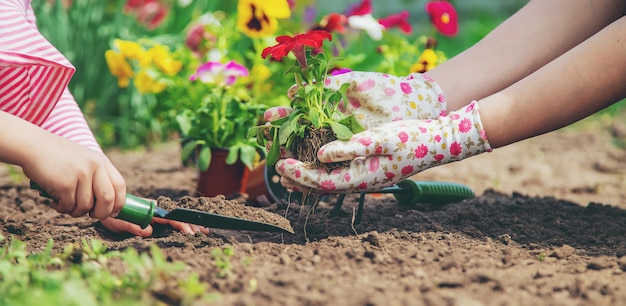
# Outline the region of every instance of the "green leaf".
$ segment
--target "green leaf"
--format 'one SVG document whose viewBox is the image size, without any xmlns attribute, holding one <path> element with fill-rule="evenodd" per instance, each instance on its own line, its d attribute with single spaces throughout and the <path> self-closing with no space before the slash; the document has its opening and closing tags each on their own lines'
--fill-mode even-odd
<svg viewBox="0 0 626 306">
<path fill-rule="evenodd" d="M 297 122 L 300 117 L 301 116 L 293 116 L 289 120 L 285 122 L 280 126 L 279 131 L 278 144 L 282 145 L 286 143 L 288 137 L 293 133 L 295 129 L 297 129 L 298 124 Z"/>
<path fill-rule="evenodd" d="M 242 145 L 238 144 L 234 146 L 229 147 L 228 154 L 225 161 L 227 165 L 232 165 L 236 163 L 238 159 L 241 146 Z"/>
<path fill-rule="evenodd" d="M 280 153 L 280 146 L 278 133 L 279 132 L 275 131 L 273 139 L 272 145 L 267 155 L 266 162 L 267 166 L 274 166 L 276 163 L 279 157 Z"/>
<path fill-rule="evenodd" d="M 191 118 L 185 113 L 184 113 L 177 116 L 176 115 L 176 120 L 179 126 L 180 131 L 183 136 L 188 135 L 192 127 L 191 120 Z"/>
<path fill-rule="evenodd" d="M 211 148 L 207 146 L 202 146 L 199 153 L 198 158 L 198 168 L 203 171 L 207 170 L 210 164 L 212 157 Z"/>
<path fill-rule="evenodd" d="M 181 154 L 181 160 L 184 161 L 188 159 L 194 151 L 195 148 L 199 145 L 199 141 L 190 141 L 186 143 L 183 146 Z"/>
<path fill-rule="evenodd" d="M 242 145 L 240 149 L 240 156 L 241 160 L 248 169 L 252 170 L 253 168 L 254 161 L 256 157 L 256 149 L 254 146 L 248 145 Z"/>
<path fill-rule="evenodd" d="M 339 140 L 349 140 L 353 135 L 352 131 L 346 126 L 340 123 L 333 121 L 332 121 L 327 122 L 329 123 L 333 131 L 336 135 Z"/>
<path fill-rule="evenodd" d="M 353 134 L 359 133 L 365 130 L 365 128 L 359 123 L 354 115 L 350 115 L 350 116 L 344 118 L 340 121 L 338 122 L 348 127 L 351 131 Z"/>
</svg>

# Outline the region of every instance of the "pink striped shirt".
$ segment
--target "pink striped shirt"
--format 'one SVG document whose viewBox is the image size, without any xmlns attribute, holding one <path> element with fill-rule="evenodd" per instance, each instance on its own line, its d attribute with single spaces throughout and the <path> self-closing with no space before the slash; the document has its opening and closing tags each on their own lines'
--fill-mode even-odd
<svg viewBox="0 0 626 306">
<path fill-rule="evenodd" d="M 29 0 L 0 0 L 0 111 L 5 111 L 37 125 L 50 132 L 98 151 L 102 152 L 80 109 L 69 91 L 67 86 L 75 70 L 69 61 L 39 33 L 35 21 L 35 17 Z"/>
</svg>

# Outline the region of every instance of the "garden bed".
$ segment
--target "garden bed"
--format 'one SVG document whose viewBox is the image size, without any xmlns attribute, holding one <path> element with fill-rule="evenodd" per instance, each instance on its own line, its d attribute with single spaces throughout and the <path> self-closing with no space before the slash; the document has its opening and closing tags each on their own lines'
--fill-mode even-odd
<svg viewBox="0 0 626 306">
<path fill-rule="evenodd" d="M 110 251 L 134 248 L 144 253 L 149 245 L 158 245 L 169 260 L 185 262 L 189 268 L 179 273 L 197 273 L 219 304 L 258 305 L 523 305 L 626 304 L 626 293 L 619 289 L 626 286 L 626 152 L 614 146 L 609 129 L 581 124 L 576 128 L 555 132 L 461 162 L 431 169 L 417 175 L 414 179 L 459 182 L 474 188 L 477 198 L 439 207 L 423 204 L 399 207 L 391 195 L 367 195 L 362 224 L 351 224 L 359 195 L 347 195 L 340 216 L 328 216 L 337 198 L 328 196 L 313 212 L 308 207 L 273 205 L 266 209 L 289 218 L 296 234 L 283 234 L 214 230 L 208 235 L 184 235 L 166 228 L 158 228 L 153 238 L 146 239 L 110 234 L 90 218 L 75 219 L 56 213 L 23 180 L 18 182 L 3 166 L 0 171 L 0 233 L 25 241 L 30 252 L 42 251 L 51 237 L 54 241 L 54 253 L 67 244 L 91 238 L 104 241 Z M 109 153 L 112 160 L 126 178 L 129 191 L 135 195 L 154 198 L 164 195 L 175 200 L 193 193 L 196 171 L 179 164 L 179 145 L 169 143 L 145 151 Z M 226 247 L 233 249 L 227 272 L 216 266 L 214 250 Z M 173 297 L 153 291 L 149 293 L 171 304 Z"/>
</svg>

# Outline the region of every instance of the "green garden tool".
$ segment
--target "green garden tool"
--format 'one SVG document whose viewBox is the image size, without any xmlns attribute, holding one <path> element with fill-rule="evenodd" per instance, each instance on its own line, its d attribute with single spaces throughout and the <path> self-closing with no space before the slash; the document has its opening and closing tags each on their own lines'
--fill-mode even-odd
<svg viewBox="0 0 626 306">
<path fill-rule="evenodd" d="M 147 227 L 155 216 L 156 217 L 188 223 L 200 225 L 209 228 L 229 229 L 268 232 L 294 233 L 293 229 L 263 222 L 249 220 L 223 215 L 182 208 L 177 208 L 169 212 L 162 208 L 156 206 L 155 201 L 144 199 L 127 193 L 125 203 L 120 212 L 116 218 L 136 224 L 143 228 Z M 30 185 L 32 189 L 38 190 L 41 196 L 53 199 L 50 195 L 34 182 L 31 181 Z"/>
<path fill-rule="evenodd" d="M 359 224 L 362 218 L 365 195 L 371 193 L 393 193 L 393 194 L 399 205 L 411 205 L 417 203 L 437 204 L 440 205 L 458 202 L 470 198 L 474 197 L 474 193 L 470 187 L 461 184 L 448 182 L 422 181 L 407 179 L 399 182 L 392 186 L 384 188 L 380 190 L 374 191 L 361 192 L 360 195 L 357 213 L 355 219 L 355 224 Z M 340 194 L 336 203 L 331 214 L 338 214 L 346 194 Z"/>
</svg>

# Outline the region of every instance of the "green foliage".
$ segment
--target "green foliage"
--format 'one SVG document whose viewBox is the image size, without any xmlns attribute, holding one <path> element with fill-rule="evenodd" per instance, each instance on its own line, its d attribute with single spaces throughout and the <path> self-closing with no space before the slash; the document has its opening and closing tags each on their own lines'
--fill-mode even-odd
<svg viewBox="0 0 626 306">
<path fill-rule="evenodd" d="M 170 278 L 176 283 L 179 304 L 184 305 L 199 299 L 208 300 L 216 297 L 206 294 L 207 286 L 199 282 L 197 275 L 191 274 L 187 279 L 177 279 L 174 277 L 186 267 L 183 262 L 169 262 L 158 247 L 153 245 L 148 253 L 139 253 L 134 249 L 127 249 L 123 251 L 108 251 L 103 241 L 83 239 L 82 244 L 67 245 L 61 254 L 56 255 L 52 253 L 53 241 L 49 241 L 47 247 L 41 252 L 29 255 L 24 242 L 14 238 L 9 241 L 0 234 L 0 305 L 36 305 L 44 301 L 46 305 L 156 305 L 159 287 Z"/>
<path fill-rule="evenodd" d="M 217 271 L 216 275 L 221 278 L 226 277 L 230 272 L 231 274 L 232 268 L 231 259 L 234 254 L 234 250 L 230 246 L 226 246 L 223 248 L 214 248 L 211 253 L 216 267 Z"/>
</svg>

